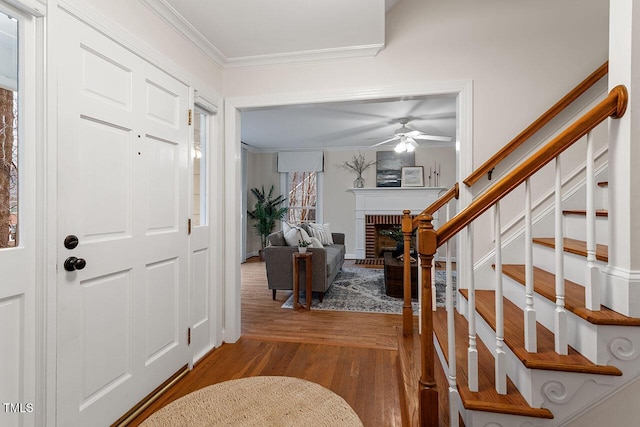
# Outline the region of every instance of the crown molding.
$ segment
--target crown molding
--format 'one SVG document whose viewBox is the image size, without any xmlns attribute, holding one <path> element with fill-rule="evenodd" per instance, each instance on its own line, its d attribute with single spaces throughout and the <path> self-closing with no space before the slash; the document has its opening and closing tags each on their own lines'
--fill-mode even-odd
<svg viewBox="0 0 640 427">
<path fill-rule="evenodd" d="M 223 68 L 235 68 L 255 66 L 273 65 L 289 63 L 316 61 L 349 58 L 373 58 L 384 47 L 384 43 L 378 44 L 323 49 L 293 52 L 254 56 L 233 58 L 229 58 Z"/>
<path fill-rule="evenodd" d="M 221 67 L 226 69 L 231 68 L 251 67 L 291 63 L 351 58 L 372 58 L 384 47 L 384 43 L 345 47 L 281 53 L 233 58 L 228 58 L 215 46 L 208 40 L 170 5 L 164 0 L 138 0 L 197 49 L 208 57 Z"/>
<path fill-rule="evenodd" d="M 224 67 L 228 60 L 225 56 L 171 6 L 164 0 L 138 0 L 153 12 L 163 21 L 183 37 L 196 48 L 214 61 L 219 66 Z"/>
</svg>

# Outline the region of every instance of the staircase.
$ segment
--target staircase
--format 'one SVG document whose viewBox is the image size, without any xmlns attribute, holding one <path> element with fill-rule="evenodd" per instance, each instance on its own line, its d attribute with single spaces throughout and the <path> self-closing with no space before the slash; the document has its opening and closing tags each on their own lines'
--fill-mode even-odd
<svg viewBox="0 0 640 427">
<path fill-rule="evenodd" d="M 596 183 L 593 168 L 593 154 L 587 154 L 585 210 L 563 207 L 559 156 L 561 152 L 590 131 L 584 122 L 593 120 L 590 113 L 565 135 L 560 135 L 479 196 L 461 212 L 436 231 L 430 225 L 429 207 L 412 223 L 409 219 L 402 224 L 406 239 L 418 220 L 418 246 L 421 260 L 422 290 L 421 337 L 410 329 L 406 311 L 399 337 L 399 366 L 405 425 L 528 426 L 560 426 L 570 422 L 639 377 L 640 319 L 627 317 L 600 304 L 607 299 L 606 271 L 608 260 L 608 213 L 606 204 L 608 184 L 604 179 Z M 517 247 L 525 248 L 521 263 L 502 263 L 502 246 L 500 232 L 496 234 L 495 263 L 492 268 L 496 283 L 476 290 L 473 281 L 459 284 L 459 291 L 455 295 L 448 289 L 447 307 L 439 307 L 431 312 L 431 258 L 435 250 L 491 207 L 495 208 L 496 230 L 501 230 L 499 201 L 520 184 L 526 185 L 525 219 L 524 232 Z M 554 159 L 556 163 L 555 208 L 551 214 L 551 234 L 532 235 L 529 176 Z M 619 117 L 610 104 L 597 114 L 600 121 L 603 112 Z M 580 127 L 580 136 L 570 134 Z M 433 349 L 429 341 L 433 331 Z"/>
<path fill-rule="evenodd" d="M 469 324 L 466 316 L 455 310 L 455 335 L 457 356 L 457 392 L 460 401 L 458 425 L 484 426 L 492 422 L 502 426 L 556 426 L 609 394 L 626 381 L 624 377 L 634 378 L 640 371 L 629 359 L 627 338 L 640 344 L 640 318 L 630 318 L 602 306 L 598 312 L 585 308 L 585 289 L 581 284 L 584 279 L 587 257 L 585 229 L 586 211 L 563 210 L 566 235 L 563 242 L 565 264 L 565 307 L 567 311 L 568 347 L 567 355 L 556 354 L 554 346 L 554 312 L 556 308 L 555 269 L 555 238 L 533 237 L 534 281 L 534 300 L 537 322 L 537 352 L 528 352 L 525 348 L 524 334 L 525 286 L 525 264 L 502 264 L 504 280 L 504 307 L 507 378 L 507 394 L 498 394 L 494 388 L 495 370 L 493 351 L 496 334 L 495 290 L 476 290 L 476 311 L 479 390 L 472 393 L 467 385 L 468 371 L 467 349 Z M 406 338 L 399 332 L 400 372 L 404 379 L 401 384 L 407 418 L 412 414 L 415 423 L 418 406 L 416 401 L 419 372 L 419 342 L 414 336 Z M 434 331 L 437 345 L 436 351 L 443 370 L 436 375 L 442 401 L 440 405 L 441 425 L 451 425 L 447 399 L 449 384 L 444 373 L 449 365 L 447 309 L 439 306 L 434 313 Z M 598 224 L 596 257 L 599 269 L 604 269 L 608 261 L 607 240 L 607 211 L 603 208 L 596 210 Z M 468 289 L 460 289 L 459 294 L 460 311 L 467 315 Z M 596 199 L 605 200 L 606 182 L 600 182 Z"/>
</svg>

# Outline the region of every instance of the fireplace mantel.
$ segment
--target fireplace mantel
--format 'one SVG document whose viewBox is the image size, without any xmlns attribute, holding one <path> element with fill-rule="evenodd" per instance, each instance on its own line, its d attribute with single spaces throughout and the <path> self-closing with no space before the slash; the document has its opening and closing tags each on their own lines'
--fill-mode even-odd
<svg viewBox="0 0 640 427">
<path fill-rule="evenodd" d="M 433 203 L 446 188 L 440 187 L 385 187 L 381 188 L 354 188 L 346 190 L 355 193 L 355 232 L 356 236 L 355 247 L 355 255 L 357 259 L 364 259 L 366 255 L 366 249 L 365 216 L 370 215 L 402 215 L 403 210 L 407 209 L 411 210 L 412 214 L 417 214 Z M 437 225 L 437 212 L 434 216 L 434 225 Z"/>
</svg>

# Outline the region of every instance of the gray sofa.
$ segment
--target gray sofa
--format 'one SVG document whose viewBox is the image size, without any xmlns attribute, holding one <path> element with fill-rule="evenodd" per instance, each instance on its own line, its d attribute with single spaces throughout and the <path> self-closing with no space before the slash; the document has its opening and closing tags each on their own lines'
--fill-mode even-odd
<svg viewBox="0 0 640 427">
<path fill-rule="evenodd" d="M 292 254 L 298 251 L 297 246 L 288 246 L 284 238 L 283 232 L 279 231 L 268 235 L 268 246 L 264 249 L 268 286 L 273 292 L 273 299 L 275 300 L 277 290 L 293 290 L 293 273 Z M 332 233 L 333 245 L 327 245 L 323 248 L 308 248 L 307 251 L 313 253 L 312 260 L 312 291 L 320 293 L 320 301 L 322 301 L 324 294 L 329 288 L 344 263 L 345 249 L 345 235 L 341 233 Z M 300 289 L 305 289 L 306 277 L 305 263 L 300 261 Z"/>
</svg>

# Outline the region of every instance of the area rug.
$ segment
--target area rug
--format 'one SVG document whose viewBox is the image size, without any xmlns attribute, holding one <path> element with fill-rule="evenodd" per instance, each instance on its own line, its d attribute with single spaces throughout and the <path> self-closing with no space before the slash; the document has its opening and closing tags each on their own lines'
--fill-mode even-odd
<svg viewBox="0 0 640 427">
<path fill-rule="evenodd" d="M 146 427 L 159 427 L 252 426 L 347 426 L 363 426 L 358 416 L 342 397 L 316 383 L 296 378 L 280 376 L 259 376 L 227 381 L 203 388 L 178 399 L 157 411 L 139 425 Z"/>
<path fill-rule="evenodd" d="M 386 296 L 384 288 L 384 271 L 380 269 L 374 269 L 351 267 L 343 267 L 324 297 L 321 303 L 316 295 L 312 301 L 311 309 L 360 312 L 372 312 L 379 313 L 402 314 L 403 299 Z M 437 305 L 444 306 L 445 302 L 445 282 L 446 278 L 445 271 L 436 270 L 436 291 Z M 293 293 L 281 308 L 292 308 Z M 418 313 L 418 302 L 413 300 L 412 305 L 414 314 Z M 301 304 L 306 296 L 303 290 L 300 295 Z M 453 282 L 455 290 L 456 276 L 453 271 Z"/>
</svg>

